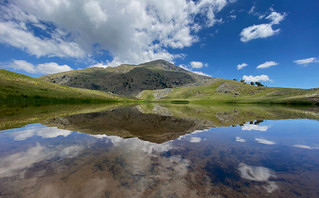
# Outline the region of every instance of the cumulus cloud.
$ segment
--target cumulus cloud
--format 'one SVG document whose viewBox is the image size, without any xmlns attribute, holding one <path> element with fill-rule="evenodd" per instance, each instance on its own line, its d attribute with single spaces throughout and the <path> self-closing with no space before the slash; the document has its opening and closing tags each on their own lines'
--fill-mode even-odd
<svg viewBox="0 0 319 198">
<path fill-rule="evenodd" d="M 26 51 L 30 54 L 34 55 L 38 57 L 45 56 L 68 57 L 77 57 L 75 58 L 83 57 L 85 54 L 83 50 L 79 46 L 77 43 L 64 41 L 60 39 L 44 39 L 37 37 L 32 33 L 27 30 L 22 29 L 21 25 L 22 24 L 18 25 L 12 22 L 0 22 L 0 42 L 1 42 Z"/>
<path fill-rule="evenodd" d="M 20 71 L 24 71 L 31 74 L 50 74 L 63 72 L 72 70 L 72 68 L 70 66 L 66 65 L 58 65 L 57 63 L 53 62 L 46 63 L 34 65 L 24 60 L 15 60 L 10 63 L 3 66 L 1 67 L 8 68 L 6 67 L 16 70 Z"/>
<path fill-rule="evenodd" d="M 191 137 L 190 142 L 193 143 L 199 143 L 203 140 L 199 137 Z"/>
<path fill-rule="evenodd" d="M 170 61 L 179 56 L 166 51 L 171 48 L 181 48 L 188 47 L 199 40 L 196 34 L 201 29 L 212 26 L 223 20 L 216 18 L 216 13 L 220 12 L 227 4 L 234 1 L 220 0 L 201 0 L 197 1 L 179 0 L 138 0 L 124 1 L 120 0 L 108 1 L 85 0 L 73 1 L 68 0 L 60 1 L 12 0 L 7 4 L 0 7 L 5 13 L 4 20 L 0 20 L 0 42 L 25 50 L 30 54 L 40 56 L 74 57 L 79 58 L 101 52 L 105 52 L 113 57 L 113 61 L 106 61 L 103 65 L 113 65 L 121 63 L 129 63 L 136 64 L 156 59 L 165 59 Z M 35 26 L 43 30 L 45 34 L 38 35 L 33 32 Z M 29 17 L 18 17 L 23 15 Z"/>
<path fill-rule="evenodd" d="M 11 131 L 10 136 L 14 138 L 14 140 L 19 141 L 25 140 L 29 138 L 34 136 L 38 136 L 44 138 L 55 138 L 59 136 L 63 136 L 66 137 L 72 133 L 72 131 L 67 130 L 59 129 L 56 127 L 48 127 L 41 125 L 28 125 L 23 128 L 18 130 L 13 129 L 13 131 Z"/>
<path fill-rule="evenodd" d="M 199 69 L 203 67 L 205 65 L 201 62 L 197 61 L 193 61 L 191 62 L 190 63 L 191 67 L 197 69 Z"/>
<path fill-rule="evenodd" d="M 286 15 L 285 13 L 283 14 L 281 14 L 277 12 L 273 11 L 274 12 L 270 12 L 272 13 L 265 18 L 271 21 L 270 25 L 271 24 L 278 24 L 283 20 Z"/>
<path fill-rule="evenodd" d="M 246 82 L 251 82 L 266 81 L 271 81 L 271 80 L 268 76 L 268 75 L 252 76 L 253 75 L 246 76 L 248 75 L 244 75 L 243 78 Z"/>
<path fill-rule="evenodd" d="M 278 33 L 279 33 L 280 29 L 275 30 L 273 29 L 271 24 L 259 24 L 261 25 L 256 25 L 250 26 L 242 30 L 242 31 L 240 34 L 241 38 L 239 39 L 243 42 L 247 42 L 254 39 L 261 38 L 266 38 L 274 35 Z"/>
<path fill-rule="evenodd" d="M 76 145 L 57 147 L 47 147 L 37 143 L 36 146 L 27 149 L 27 150 L 6 156 L 0 158 L 0 178 L 5 177 L 10 177 L 19 175 L 24 176 L 25 170 L 31 167 L 35 164 L 40 162 L 44 160 L 48 160 L 57 157 L 63 158 L 66 157 L 74 157 L 85 148 L 82 146 Z"/>
<path fill-rule="evenodd" d="M 257 69 L 262 69 L 267 68 L 278 65 L 278 63 L 273 61 L 268 61 L 264 63 L 257 66 Z"/>
<path fill-rule="evenodd" d="M 266 131 L 268 130 L 268 126 L 263 126 L 251 124 L 243 124 L 245 125 L 241 127 L 242 130 L 247 131 L 255 130 L 258 131 Z"/>
<path fill-rule="evenodd" d="M 274 35 L 279 33 L 280 29 L 273 29 L 273 25 L 277 25 L 284 19 L 286 15 L 285 13 L 281 14 L 277 12 L 273 11 L 265 18 L 270 21 L 269 23 L 265 23 L 257 25 L 253 25 L 243 29 L 240 34 L 240 40 L 243 42 L 247 42 L 254 39 L 261 38 L 266 38 Z M 254 10 L 251 11 L 254 12 Z"/>
<path fill-rule="evenodd" d="M 270 169 L 264 167 L 258 166 L 253 166 L 247 165 L 244 163 L 240 163 L 238 169 L 242 178 L 244 178 L 248 180 L 257 181 L 268 181 L 269 179 L 272 175 Z"/>
<path fill-rule="evenodd" d="M 240 163 L 238 167 L 239 172 L 241 177 L 245 179 L 260 182 L 264 182 L 267 184 L 262 186 L 268 193 L 272 193 L 273 192 L 279 188 L 277 184 L 275 182 L 271 181 L 269 181 L 271 177 L 275 177 L 272 170 L 268 168 L 260 166 L 254 166 L 248 165 L 244 163 Z"/>
<path fill-rule="evenodd" d="M 237 67 L 238 71 L 239 70 L 249 65 L 246 63 L 241 63 L 243 64 L 238 64 Z"/>
<path fill-rule="evenodd" d="M 292 61 L 295 62 L 297 64 L 301 65 L 305 65 L 305 66 L 311 63 L 316 63 L 317 62 L 318 64 L 319 60 L 317 58 L 313 57 L 309 58 L 296 60 Z"/>
</svg>

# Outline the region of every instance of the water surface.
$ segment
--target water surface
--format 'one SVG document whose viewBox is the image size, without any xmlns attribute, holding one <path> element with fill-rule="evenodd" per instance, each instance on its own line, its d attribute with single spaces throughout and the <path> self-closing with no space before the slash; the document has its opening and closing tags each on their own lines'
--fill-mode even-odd
<svg viewBox="0 0 319 198">
<path fill-rule="evenodd" d="M 150 104 L 144 105 L 120 107 L 116 105 L 106 106 L 86 106 L 10 107 L 6 107 L 5 115 L 0 116 L 1 125 L 0 138 L 0 197 L 6 197 L 319 197 L 319 110 L 313 107 L 264 106 L 238 105 L 201 106 L 193 105 L 164 105 Z"/>
</svg>

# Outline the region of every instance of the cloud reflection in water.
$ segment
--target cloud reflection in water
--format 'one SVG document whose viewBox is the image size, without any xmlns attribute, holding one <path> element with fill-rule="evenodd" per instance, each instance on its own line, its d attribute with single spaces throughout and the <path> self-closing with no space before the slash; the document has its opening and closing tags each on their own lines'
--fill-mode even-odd
<svg viewBox="0 0 319 198">
<path fill-rule="evenodd" d="M 17 129 L 8 130 L 6 131 L 10 131 L 10 135 L 15 139 L 13 140 L 20 141 L 25 140 L 29 138 L 34 136 L 38 136 L 44 138 L 55 138 L 59 136 L 63 136 L 66 137 L 72 133 L 72 131 L 67 130 L 59 129 L 56 127 L 47 127 L 43 125 L 37 124 L 31 124 L 17 130 Z"/>
<path fill-rule="evenodd" d="M 238 167 L 239 173 L 240 171 L 240 176 L 245 179 L 260 182 L 266 182 L 267 184 L 263 186 L 269 194 L 275 191 L 278 187 L 275 182 L 271 181 L 269 181 L 270 177 L 275 177 L 275 176 L 270 169 L 260 166 L 251 166 L 244 163 L 240 163 Z"/>
</svg>

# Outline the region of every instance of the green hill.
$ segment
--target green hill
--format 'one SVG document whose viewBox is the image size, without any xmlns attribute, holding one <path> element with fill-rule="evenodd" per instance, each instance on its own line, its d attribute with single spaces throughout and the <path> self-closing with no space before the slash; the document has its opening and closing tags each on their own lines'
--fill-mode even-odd
<svg viewBox="0 0 319 198">
<path fill-rule="evenodd" d="M 134 96 L 144 90 L 152 90 L 177 87 L 192 83 L 197 83 L 209 79 L 208 77 L 202 76 L 185 70 L 175 65 L 164 60 L 157 60 L 154 61 L 137 65 L 130 65 L 124 64 L 117 67 L 99 68 L 95 67 L 48 75 L 40 77 L 40 79 L 57 84 L 66 85 L 72 87 L 84 88 L 93 90 L 97 90 L 114 93 L 119 95 L 130 96 Z"/>
<path fill-rule="evenodd" d="M 104 92 L 84 89 L 76 88 L 69 87 L 48 82 L 21 74 L 16 73 L 1 69 L 0 70 L 0 101 L 9 102 L 19 102 L 28 101 L 41 101 L 45 103 L 50 102 L 56 102 L 87 101 L 85 102 L 102 101 L 106 102 L 109 101 L 119 101 L 124 100 L 124 98 Z"/>
<path fill-rule="evenodd" d="M 216 103 L 220 102 L 239 103 L 289 103 L 312 104 L 319 104 L 319 89 L 300 89 L 290 88 L 268 87 L 259 87 L 235 81 L 223 79 L 215 79 L 210 82 L 195 86 L 185 86 L 171 89 L 157 90 L 145 90 L 139 94 L 139 98 L 144 100 L 161 101 L 188 101 L 194 103 Z"/>
</svg>

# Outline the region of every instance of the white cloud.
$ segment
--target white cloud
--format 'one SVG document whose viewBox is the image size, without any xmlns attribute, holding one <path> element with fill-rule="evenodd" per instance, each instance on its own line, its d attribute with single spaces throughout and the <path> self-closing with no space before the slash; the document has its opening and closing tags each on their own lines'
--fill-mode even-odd
<svg viewBox="0 0 319 198">
<path fill-rule="evenodd" d="M 55 138 L 59 136 L 63 136 L 66 137 L 72 133 L 72 131 L 67 130 L 59 129 L 56 127 L 48 127 L 41 125 L 40 126 L 34 125 L 28 125 L 23 128 L 18 130 L 18 131 L 15 130 L 11 131 L 10 136 L 14 138 L 14 140 L 19 141 L 25 140 L 29 138 L 34 136 L 38 136 L 44 138 Z"/>
<path fill-rule="evenodd" d="M 262 69 L 267 68 L 278 65 L 278 63 L 273 61 L 268 61 L 264 63 L 259 65 L 258 67 L 257 65 L 257 69 Z"/>
<path fill-rule="evenodd" d="M 271 80 L 268 76 L 268 75 L 252 76 L 253 75 L 246 76 L 248 75 L 244 75 L 243 78 L 246 82 L 251 82 L 266 81 L 271 81 Z"/>
<path fill-rule="evenodd" d="M 256 14 L 255 13 L 255 8 L 257 7 L 253 6 L 252 6 L 248 13 L 252 15 Z"/>
<path fill-rule="evenodd" d="M 294 60 L 295 63 L 301 65 L 307 65 L 307 64 L 319 62 L 319 60 L 314 57 L 309 58 L 296 60 Z"/>
<path fill-rule="evenodd" d="M 251 124 L 243 124 L 245 125 L 241 127 L 242 130 L 247 131 L 255 130 L 258 131 L 266 131 L 268 130 L 268 126 L 263 126 Z"/>
<path fill-rule="evenodd" d="M 272 175 L 270 169 L 264 167 L 258 166 L 253 166 L 247 165 L 243 163 L 240 163 L 238 169 L 242 178 L 243 178 L 254 181 L 268 181 L 269 179 Z"/>
<path fill-rule="evenodd" d="M 35 35 L 12 22 L 0 22 L 0 42 L 7 44 L 20 49 L 25 50 L 30 54 L 34 55 L 38 57 L 45 56 L 70 57 L 83 57 L 85 54 L 83 50 L 79 46 L 77 43 L 64 41 L 60 39 L 43 39 L 35 36 Z"/>
<path fill-rule="evenodd" d="M 254 39 L 261 38 L 266 38 L 274 35 L 278 33 L 279 33 L 280 30 L 279 29 L 275 30 L 273 29 L 271 24 L 259 24 L 261 25 L 256 25 L 250 26 L 242 30 L 242 31 L 240 34 L 241 38 L 239 39 L 243 42 L 247 42 Z"/>
<path fill-rule="evenodd" d="M 197 69 L 199 69 L 203 67 L 203 63 L 198 61 L 194 61 L 190 62 L 191 67 Z"/>
<path fill-rule="evenodd" d="M 294 147 L 306 149 L 313 149 L 311 147 L 306 145 L 301 145 L 297 144 L 292 146 L 294 146 Z"/>
<path fill-rule="evenodd" d="M 70 66 L 66 65 L 59 65 L 56 63 L 52 62 L 35 65 L 23 60 L 15 60 L 13 61 L 7 65 L 1 66 L 3 67 L 7 67 L 11 68 L 15 70 L 24 71 L 28 73 L 35 74 L 50 74 L 63 72 L 72 70 L 72 68 Z"/>
<path fill-rule="evenodd" d="M 245 179 L 260 182 L 266 182 L 266 185 L 261 186 L 269 193 L 271 193 L 273 192 L 279 188 L 277 184 L 274 182 L 268 180 L 272 177 L 275 177 L 272 170 L 268 168 L 260 166 L 254 166 L 248 165 L 244 163 L 240 163 L 238 167 L 239 173 L 240 171 L 240 176 Z"/>
<path fill-rule="evenodd" d="M 200 143 L 202 139 L 199 137 L 191 137 L 190 142 L 193 143 Z"/>
<path fill-rule="evenodd" d="M 246 140 L 242 138 L 238 137 L 236 137 L 236 142 L 243 142 L 241 143 L 246 142 Z"/>
<path fill-rule="evenodd" d="M 243 64 L 238 64 L 237 67 L 238 71 L 239 70 L 249 65 L 246 63 L 241 63 Z"/>
<path fill-rule="evenodd" d="M 188 187 L 185 181 L 185 176 L 188 174 L 190 161 L 178 155 L 166 156 L 161 155 L 160 153 L 169 151 L 174 148 L 172 140 L 161 144 L 159 144 L 143 141 L 137 138 L 128 138 L 124 139 L 116 136 L 96 135 L 92 135 L 93 137 L 100 138 L 105 138 L 105 142 L 110 142 L 114 145 L 110 150 L 108 156 L 115 156 L 124 163 L 123 171 L 129 174 L 127 176 L 123 181 L 130 182 L 129 184 L 134 190 L 133 197 L 142 197 L 150 186 L 154 184 L 154 174 L 158 180 L 172 181 L 168 187 L 166 184 L 157 186 L 163 197 L 169 197 L 170 193 L 165 192 L 172 192 L 176 194 L 176 188 L 181 189 L 182 195 L 177 192 L 179 197 L 185 197 L 184 192 L 187 192 Z M 129 178 L 138 178 L 133 181 Z M 114 159 L 110 157 L 110 161 L 114 161 Z M 156 164 L 153 163 L 155 159 Z M 134 193 L 134 192 L 138 192 L 138 194 Z M 118 182 L 117 180 L 113 182 Z"/>
<path fill-rule="evenodd" d="M 10 177 L 19 175 L 23 177 L 25 170 L 35 164 L 44 160 L 48 160 L 57 157 L 73 157 L 77 155 L 80 151 L 84 149 L 84 146 L 75 145 L 58 147 L 46 147 L 38 143 L 37 142 L 36 146 L 29 148 L 24 151 L 6 156 L 0 158 L 0 178 L 5 177 Z"/>
<path fill-rule="evenodd" d="M 50 74 L 63 72 L 72 70 L 72 68 L 70 66 L 66 65 L 58 65 L 58 64 L 54 62 L 52 62 L 48 63 L 38 64 L 36 67 L 35 65 L 37 73 L 42 74 Z"/>
<path fill-rule="evenodd" d="M 274 35 L 279 33 L 280 29 L 273 29 L 273 25 L 277 25 L 283 20 L 286 15 L 285 13 L 283 14 L 278 13 L 274 11 L 272 13 L 265 18 L 271 21 L 269 22 L 271 23 L 266 23 L 257 25 L 253 25 L 243 29 L 240 34 L 240 40 L 243 42 L 247 42 L 254 39 L 261 38 L 266 38 Z"/>
<path fill-rule="evenodd" d="M 276 144 L 276 142 L 264 139 L 260 138 L 255 138 L 255 140 L 259 143 L 268 145 L 272 145 Z"/>
<path fill-rule="evenodd" d="M 308 149 L 319 149 L 319 148 L 318 146 L 314 146 L 316 147 L 306 145 L 294 144 L 296 145 L 292 145 L 297 148 Z"/>
<path fill-rule="evenodd" d="M 212 77 L 212 76 L 203 72 L 195 71 L 190 71 L 192 72 L 199 75 L 210 77 Z"/>
<path fill-rule="evenodd" d="M 35 68 L 36 67 L 32 64 L 26 61 L 22 60 L 14 60 L 13 62 L 8 64 L 7 67 L 9 67 L 15 70 L 20 70 L 24 71 L 28 73 L 36 73 Z"/>
<path fill-rule="evenodd" d="M 216 18 L 216 13 L 220 12 L 227 4 L 234 1 L 220 0 L 201 0 L 197 1 L 179 0 L 133 0 L 129 1 L 117 0 L 110 1 L 106 0 L 102 1 L 90 0 L 68 1 L 45 1 L 31 0 L 27 1 L 21 0 L 12 0 L 8 5 L 2 6 L 2 10 L 6 10 L 6 16 L 5 21 L 0 21 L 1 26 L 0 31 L 1 38 L 0 42 L 25 50 L 29 53 L 38 56 L 83 57 L 104 51 L 113 57 L 113 61 L 107 62 L 103 65 L 113 66 L 120 63 L 130 63 L 135 64 L 161 58 L 170 61 L 177 57 L 179 54 L 172 54 L 166 50 L 172 48 L 181 48 L 188 47 L 199 40 L 196 34 L 199 30 L 206 27 L 210 27 L 223 20 Z M 27 26 L 27 22 L 31 22 L 34 26 L 47 28 L 45 30 L 49 36 L 43 35 L 37 35 L 33 33 L 33 29 Z M 13 13 L 19 13 L 28 16 L 28 19 L 22 19 Z M 51 24 L 49 29 L 47 24 Z"/>
<path fill-rule="evenodd" d="M 278 13 L 274 11 L 272 12 L 270 12 L 272 13 L 265 18 L 271 21 L 271 24 L 278 24 L 283 20 L 286 15 L 285 13 L 283 14 Z"/>
<path fill-rule="evenodd" d="M 190 69 L 185 65 L 179 65 L 179 67 L 181 67 L 183 69 L 196 74 L 209 77 L 213 77 L 212 76 L 203 72 L 198 71 L 194 71 L 191 69 Z M 207 64 L 204 65 L 207 66 Z"/>
<path fill-rule="evenodd" d="M 95 64 L 90 66 L 91 67 L 95 67 L 106 68 L 111 66 L 109 64 L 105 64 L 102 62 L 98 63 Z M 120 64 L 119 63 L 119 65 L 120 65 Z M 117 64 L 117 66 L 118 66 L 118 65 Z"/>
<path fill-rule="evenodd" d="M 180 136 L 178 139 L 179 140 L 186 140 L 196 142 L 196 141 L 200 141 L 203 140 L 199 137 L 191 137 L 196 134 L 204 133 L 210 130 L 211 129 L 204 129 L 202 130 L 196 130 L 192 132 L 185 135 Z"/>
</svg>

